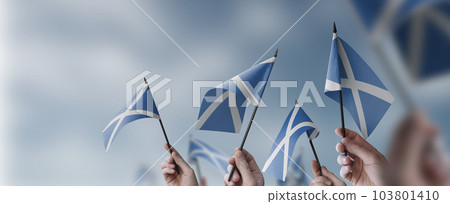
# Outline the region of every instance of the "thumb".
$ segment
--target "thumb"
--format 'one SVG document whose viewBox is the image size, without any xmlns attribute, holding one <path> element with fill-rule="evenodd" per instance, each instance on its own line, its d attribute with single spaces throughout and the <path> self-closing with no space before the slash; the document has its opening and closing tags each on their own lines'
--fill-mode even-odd
<svg viewBox="0 0 450 204">
<path fill-rule="evenodd" d="M 187 172 L 188 170 L 192 170 L 190 166 L 189 166 L 178 152 L 172 147 L 173 153 L 172 151 L 172 156 L 174 159 L 174 160 L 179 167 L 180 167 L 183 172 Z"/>
<path fill-rule="evenodd" d="M 311 162 L 312 171 L 315 176 L 316 177 L 317 177 L 321 176 L 320 169 L 320 167 L 317 161 L 313 160 Z"/>
<path fill-rule="evenodd" d="M 335 175 L 332 172 L 328 171 L 328 169 L 324 166 L 322 166 L 322 171 L 323 175 L 333 182 L 333 185 L 336 186 L 345 186 L 346 184 Z"/>
<path fill-rule="evenodd" d="M 236 159 L 236 165 L 239 170 L 242 180 L 243 178 L 243 183 L 250 183 L 254 182 L 251 179 L 252 177 L 250 168 L 246 160 L 245 156 L 242 151 L 238 150 L 236 152 L 236 156 L 235 161 Z"/>
<path fill-rule="evenodd" d="M 357 142 L 348 138 L 344 138 L 342 141 L 347 151 L 354 155 L 358 157 L 365 163 L 376 163 L 379 159 L 379 155 L 382 153 L 380 153 L 372 146 L 364 140 L 360 140 Z"/>
<path fill-rule="evenodd" d="M 201 185 L 204 186 L 208 186 L 208 183 L 206 177 L 202 176 L 201 179 Z"/>
</svg>

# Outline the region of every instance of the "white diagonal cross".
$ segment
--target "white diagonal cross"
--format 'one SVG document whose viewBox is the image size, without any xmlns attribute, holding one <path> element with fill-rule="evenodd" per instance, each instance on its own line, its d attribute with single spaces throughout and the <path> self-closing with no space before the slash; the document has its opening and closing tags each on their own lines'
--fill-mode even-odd
<svg viewBox="0 0 450 204">
<path fill-rule="evenodd" d="M 149 86 L 147 83 L 136 96 L 134 100 L 130 104 L 125 111 L 117 116 L 112 120 L 110 122 L 105 128 L 103 131 L 104 132 L 116 121 L 118 120 L 111 135 L 109 139 L 108 144 L 106 147 L 106 151 L 108 151 L 117 131 L 124 119 L 125 118 L 132 115 L 146 115 L 150 117 L 156 118 L 160 118 L 159 117 L 158 115 L 153 113 L 153 112 L 142 110 L 131 110 L 134 105 L 138 102 L 147 90 L 148 88 L 149 90 Z"/>
<path fill-rule="evenodd" d="M 358 91 L 360 90 L 379 98 L 391 104 L 393 103 L 394 99 L 390 92 L 386 90 L 370 84 L 355 79 L 352 68 L 345 50 L 342 45 L 340 40 L 335 34 L 332 38 L 337 38 L 338 54 L 343 64 L 346 74 L 348 78 L 347 79 L 341 78 L 341 87 L 347 88 L 351 89 L 355 104 L 358 116 L 361 132 L 364 138 L 368 138 L 367 126 L 364 113 L 362 106 L 361 99 Z"/>
<path fill-rule="evenodd" d="M 289 154 L 289 144 L 291 136 L 299 129 L 303 127 L 309 127 L 307 126 L 314 128 L 315 130 L 317 129 L 314 123 L 310 122 L 303 122 L 298 124 L 292 128 L 293 122 L 300 108 L 301 107 L 297 106 L 294 109 L 293 113 L 291 115 L 284 138 L 277 144 L 277 146 L 269 157 L 264 166 L 262 171 L 265 172 L 272 162 L 275 157 L 282 151 L 284 153 L 283 162 L 283 181 L 284 181 L 287 174 Z M 284 146 L 284 150 L 280 149 Z"/>
</svg>

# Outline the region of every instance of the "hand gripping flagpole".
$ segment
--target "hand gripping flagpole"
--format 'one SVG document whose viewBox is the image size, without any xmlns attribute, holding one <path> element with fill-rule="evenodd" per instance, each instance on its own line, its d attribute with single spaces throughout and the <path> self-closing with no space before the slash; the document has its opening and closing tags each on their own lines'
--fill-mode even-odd
<svg viewBox="0 0 450 204">
<path fill-rule="evenodd" d="M 319 165 L 319 167 L 320 175 L 323 176 L 321 168 L 321 165 L 316 152 L 315 148 L 313 144 L 312 139 L 309 139 L 309 142 L 315 158 Z"/>
<path fill-rule="evenodd" d="M 345 138 L 345 127 L 344 116 L 343 103 L 342 90 L 342 86 L 341 89 L 339 91 L 340 108 L 341 124 L 341 126 L 343 138 Z M 337 33 L 336 25 L 337 24 L 333 23 L 333 33 Z M 347 155 L 347 150 L 344 150 L 344 153 L 346 157 Z"/>
<path fill-rule="evenodd" d="M 250 120 L 245 133 L 239 149 L 242 151 L 246 140 L 251 126 L 253 122 L 255 116 L 259 105 L 256 105 L 253 112 Z M 236 168 L 236 162 L 235 162 L 230 172 L 228 179 L 228 181 L 230 181 L 233 174 Z M 278 53 L 278 49 L 277 49 L 274 55 L 275 59 L 276 58 Z"/>
<path fill-rule="evenodd" d="M 169 149 L 170 154 L 172 154 L 173 150 L 172 152 L 172 146 L 170 144 L 168 137 L 161 119 L 161 115 L 158 119 L 162 129 L 165 139 Z M 180 174 L 178 166 L 175 161 L 174 159 L 174 161 L 175 169 L 178 174 Z M 145 77 L 144 76 L 144 81 L 148 86 L 148 83 Z"/>
</svg>

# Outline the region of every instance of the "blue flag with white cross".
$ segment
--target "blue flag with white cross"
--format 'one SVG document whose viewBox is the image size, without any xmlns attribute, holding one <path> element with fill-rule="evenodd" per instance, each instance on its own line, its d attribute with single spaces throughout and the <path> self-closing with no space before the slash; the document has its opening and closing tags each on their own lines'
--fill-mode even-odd
<svg viewBox="0 0 450 204">
<path fill-rule="evenodd" d="M 153 98 L 149 85 L 146 83 L 134 97 L 130 100 L 126 106 L 121 109 L 115 118 L 110 121 L 110 122 L 103 131 L 104 144 L 106 151 L 108 151 L 113 141 L 121 129 L 127 124 L 136 120 L 144 118 L 154 118 L 158 119 L 160 118 L 158 110 Z"/>
<path fill-rule="evenodd" d="M 394 100 L 394 98 L 374 72 L 367 64 L 345 41 L 340 39 L 335 32 L 333 36 L 325 88 L 325 95 L 339 103 L 340 102 L 339 91 L 342 90 L 343 106 L 349 111 L 360 130 L 363 137 L 367 139 L 383 117 Z"/>
<path fill-rule="evenodd" d="M 285 181 L 287 175 L 288 169 L 296 142 L 305 131 L 310 141 L 318 136 L 319 132 L 316 126 L 309 117 L 300 106 L 296 104 L 287 117 L 272 147 L 271 152 L 264 166 L 262 171 L 267 173 L 280 180 Z"/>
<path fill-rule="evenodd" d="M 203 158 L 205 159 L 215 166 L 221 173 L 226 174 L 228 165 L 228 157 L 222 152 L 203 142 L 198 139 L 191 137 L 189 143 L 189 161 L 194 161 L 198 162 L 198 158 Z"/>
<path fill-rule="evenodd" d="M 227 81 L 215 88 L 208 90 L 202 101 L 200 109 L 196 128 L 200 130 L 208 130 L 235 133 L 239 133 L 245 113 L 247 102 L 251 103 L 253 105 L 259 105 L 262 96 L 276 58 L 277 57 L 273 57 L 247 70 Z"/>
<path fill-rule="evenodd" d="M 350 0 L 353 6 L 369 36 L 378 40 L 376 43 L 386 49 L 384 53 L 389 53 L 394 51 L 412 77 L 417 80 L 425 80 L 437 78 L 450 73 L 450 60 L 445 53 L 450 49 L 450 1 L 446 0 L 364 0 Z M 392 43 L 385 44 L 381 42 L 388 40 L 388 38 L 382 34 L 387 34 L 392 35 Z"/>
</svg>

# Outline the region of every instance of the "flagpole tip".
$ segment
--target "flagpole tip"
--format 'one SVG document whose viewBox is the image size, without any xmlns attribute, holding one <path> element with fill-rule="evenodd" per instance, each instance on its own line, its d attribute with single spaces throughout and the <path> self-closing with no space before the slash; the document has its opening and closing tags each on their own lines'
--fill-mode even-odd
<svg viewBox="0 0 450 204">
<path fill-rule="evenodd" d="M 144 76 L 144 81 L 147 85 L 148 83 L 145 77 Z"/>
<path fill-rule="evenodd" d="M 333 33 L 337 33 L 336 25 L 334 21 L 333 24 Z"/>
<path fill-rule="evenodd" d="M 277 57 L 278 53 L 278 47 L 274 55 L 274 57 Z"/>
<path fill-rule="evenodd" d="M 295 105 L 298 105 L 298 102 L 296 98 L 295 101 Z"/>
</svg>

